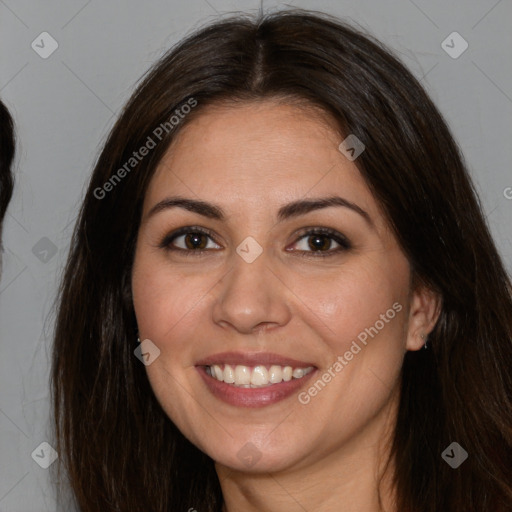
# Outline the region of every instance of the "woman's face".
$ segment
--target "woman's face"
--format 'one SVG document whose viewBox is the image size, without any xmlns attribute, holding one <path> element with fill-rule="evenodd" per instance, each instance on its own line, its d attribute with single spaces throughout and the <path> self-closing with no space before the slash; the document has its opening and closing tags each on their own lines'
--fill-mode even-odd
<svg viewBox="0 0 512 512">
<path fill-rule="evenodd" d="M 396 404 L 400 370 L 405 350 L 418 350 L 424 343 L 419 334 L 430 331 L 423 314 L 424 300 L 410 290 L 410 267 L 355 164 L 337 149 L 342 141 L 329 120 L 296 107 L 267 100 L 234 107 L 208 108 L 181 131 L 154 174 L 145 197 L 132 277 L 133 299 L 141 339 L 161 352 L 146 368 L 152 388 L 163 409 L 187 438 L 221 465 L 244 471 L 275 471 L 318 463 L 334 453 L 354 453 L 379 441 Z M 170 202 L 178 198 L 189 201 L 181 206 Z M 322 201 L 334 199 L 326 206 Z"/>
</svg>

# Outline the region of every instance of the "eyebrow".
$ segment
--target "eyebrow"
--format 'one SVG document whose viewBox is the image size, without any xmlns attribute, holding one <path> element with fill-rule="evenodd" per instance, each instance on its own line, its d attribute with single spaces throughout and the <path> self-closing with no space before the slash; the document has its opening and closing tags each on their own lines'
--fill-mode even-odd
<svg viewBox="0 0 512 512">
<path fill-rule="evenodd" d="M 341 197 L 337 196 L 329 196 L 331 197 L 297 200 L 285 205 L 280 208 L 277 216 L 278 222 L 304 215 L 310 212 L 330 207 L 345 207 L 359 214 L 372 227 L 374 227 L 373 221 L 368 213 L 356 204 Z M 146 220 L 160 212 L 177 207 L 185 209 L 211 219 L 222 221 L 226 220 L 226 215 L 222 208 L 214 204 L 200 200 L 185 198 L 177 196 L 165 198 L 152 207 L 146 216 Z"/>
</svg>

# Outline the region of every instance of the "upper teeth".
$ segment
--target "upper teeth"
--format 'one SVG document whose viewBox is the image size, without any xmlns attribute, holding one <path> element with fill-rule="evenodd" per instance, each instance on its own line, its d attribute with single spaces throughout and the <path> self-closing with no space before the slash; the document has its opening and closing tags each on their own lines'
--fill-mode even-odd
<svg viewBox="0 0 512 512">
<path fill-rule="evenodd" d="M 241 365 L 233 366 L 225 364 L 223 369 L 220 365 L 207 366 L 206 369 L 207 374 L 220 381 L 242 387 L 261 387 L 279 383 L 283 381 L 289 381 L 293 378 L 299 379 L 312 371 L 314 367 L 300 368 L 293 368 L 290 366 L 285 366 L 273 365 L 268 368 L 263 365 L 259 365 L 252 368 L 248 366 Z"/>
</svg>

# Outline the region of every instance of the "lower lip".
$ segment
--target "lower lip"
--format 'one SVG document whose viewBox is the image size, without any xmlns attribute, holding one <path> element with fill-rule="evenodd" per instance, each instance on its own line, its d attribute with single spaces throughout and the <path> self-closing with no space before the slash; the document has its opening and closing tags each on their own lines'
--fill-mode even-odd
<svg viewBox="0 0 512 512">
<path fill-rule="evenodd" d="M 237 387 L 215 379 L 207 374 L 205 366 L 198 366 L 197 369 L 210 391 L 214 396 L 231 405 L 242 407 L 251 407 L 256 408 L 261 407 L 275 403 L 285 399 L 294 394 L 316 374 L 316 369 L 299 379 L 293 378 L 289 381 L 271 385 L 267 387 L 255 388 L 249 388 Z"/>
</svg>

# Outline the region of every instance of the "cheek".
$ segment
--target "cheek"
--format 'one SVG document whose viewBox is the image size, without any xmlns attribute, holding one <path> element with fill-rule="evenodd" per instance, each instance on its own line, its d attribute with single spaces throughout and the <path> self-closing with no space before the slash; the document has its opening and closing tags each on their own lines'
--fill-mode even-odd
<svg viewBox="0 0 512 512">
<path fill-rule="evenodd" d="M 138 325 L 141 335 L 161 343 L 168 339 L 179 341 L 179 336 L 174 336 L 172 332 L 178 333 L 187 326 L 195 308 L 201 307 L 202 302 L 208 299 L 208 290 L 212 288 L 215 282 L 212 278 L 204 275 L 186 276 L 180 275 L 178 271 L 158 258 L 146 253 L 136 257 L 132 277 L 133 302 Z"/>
<path fill-rule="evenodd" d="M 190 422 L 190 412 L 195 406 L 195 393 L 190 384 L 190 377 L 196 373 L 193 364 L 191 337 L 198 327 L 198 323 L 196 314 L 208 299 L 208 290 L 214 285 L 210 276 L 183 276 L 149 251 L 141 251 L 135 258 L 132 276 L 132 284 L 133 302 L 141 340 L 149 338 L 161 351 L 153 363 L 145 367 L 150 384 L 155 396 L 167 414 L 183 432 L 192 432 L 196 430 Z"/>
<path fill-rule="evenodd" d="M 381 265 L 358 265 L 357 268 L 340 267 L 339 271 L 321 279 L 301 278 L 294 279 L 294 293 L 301 298 L 302 309 L 314 325 L 323 332 L 324 339 L 329 341 L 332 350 L 339 354 L 349 349 L 352 341 L 358 339 L 363 342 L 381 334 L 394 339 L 398 344 L 401 337 L 405 315 L 404 314 L 408 291 L 408 280 L 407 267 L 388 269 L 383 269 Z"/>
<path fill-rule="evenodd" d="M 316 280 L 313 288 L 309 279 L 297 280 L 294 292 L 303 299 L 302 315 L 316 333 L 320 335 L 322 342 L 319 352 L 327 350 L 318 379 L 328 383 L 312 382 L 300 397 L 303 404 L 311 402 L 316 411 L 332 419 L 326 428 L 326 435 L 337 437 L 341 431 L 348 435 L 360 429 L 362 424 L 378 413 L 390 399 L 390 395 L 396 387 L 404 357 L 404 326 L 406 322 L 406 303 L 408 295 L 408 280 L 407 267 L 395 272 L 382 272 L 376 268 L 361 266 L 352 270 L 344 269 L 325 280 Z M 349 417 L 338 412 L 350 411 Z"/>
</svg>

